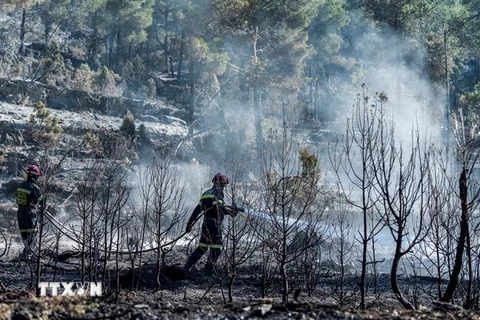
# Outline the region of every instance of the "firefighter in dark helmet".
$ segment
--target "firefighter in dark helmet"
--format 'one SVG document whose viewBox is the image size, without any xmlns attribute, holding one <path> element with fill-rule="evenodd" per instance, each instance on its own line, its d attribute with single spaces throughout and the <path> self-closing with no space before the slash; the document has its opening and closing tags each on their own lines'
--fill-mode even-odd
<svg viewBox="0 0 480 320">
<path fill-rule="evenodd" d="M 40 189 L 37 184 L 37 180 L 41 173 L 40 169 L 35 165 L 30 165 L 26 171 L 27 177 L 25 181 L 20 184 L 16 191 L 16 202 L 18 206 L 18 210 L 17 214 L 19 230 L 24 243 L 24 248 L 20 258 L 25 259 L 31 259 L 33 255 L 33 251 L 38 230 L 37 223 L 37 204 L 41 203 L 43 206 L 43 197 Z"/>
<path fill-rule="evenodd" d="M 190 232 L 197 221 L 203 212 L 203 222 L 201 235 L 198 246 L 190 256 L 185 265 L 185 270 L 189 272 L 192 268 L 205 253 L 209 249 L 209 255 L 204 269 L 207 274 L 217 274 L 217 261 L 221 253 L 222 247 L 222 225 L 225 215 L 236 216 L 239 211 L 243 212 L 244 208 L 239 208 L 234 204 L 230 206 L 225 205 L 223 188 L 229 183 L 227 176 L 221 173 L 217 173 L 212 179 L 213 187 L 203 193 L 198 204 L 195 208 L 187 223 L 186 232 Z"/>
</svg>

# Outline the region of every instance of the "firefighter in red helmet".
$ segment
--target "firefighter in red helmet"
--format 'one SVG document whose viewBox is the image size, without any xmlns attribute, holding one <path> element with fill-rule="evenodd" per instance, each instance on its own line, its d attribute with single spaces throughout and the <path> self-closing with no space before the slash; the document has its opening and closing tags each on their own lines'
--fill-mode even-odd
<svg viewBox="0 0 480 320">
<path fill-rule="evenodd" d="M 24 243 L 24 248 L 20 258 L 25 259 L 31 259 L 33 255 L 33 250 L 38 230 L 37 225 L 37 204 L 42 202 L 43 197 L 40 189 L 37 184 L 37 180 L 41 173 L 40 169 L 35 165 L 30 165 L 26 171 L 27 177 L 25 181 L 20 184 L 16 191 L 16 202 L 18 206 L 17 214 L 19 230 Z"/>
<path fill-rule="evenodd" d="M 190 232 L 202 213 L 204 215 L 201 235 L 198 246 L 189 257 L 185 265 L 185 270 L 189 272 L 202 256 L 209 250 L 209 255 L 204 269 L 206 274 L 213 275 L 217 273 L 217 261 L 221 253 L 222 245 L 222 225 L 225 215 L 236 216 L 239 211 L 243 212 L 245 210 L 234 205 L 230 206 L 225 205 L 223 188 L 229 183 L 227 176 L 221 173 L 217 173 L 212 179 L 213 187 L 203 193 L 198 204 L 195 208 L 187 223 L 186 232 Z"/>
</svg>

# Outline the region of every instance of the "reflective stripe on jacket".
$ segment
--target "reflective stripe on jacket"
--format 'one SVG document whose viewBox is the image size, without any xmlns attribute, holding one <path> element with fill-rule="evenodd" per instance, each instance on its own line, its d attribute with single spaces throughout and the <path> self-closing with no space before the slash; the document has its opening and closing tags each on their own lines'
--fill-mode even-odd
<svg viewBox="0 0 480 320">
<path fill-rule="evenodd" d="M 31 180 L 26 180 L 20 184 L 16 191 L 16 202 L 19 207 L 19 209 L 23 207 L 29 210 L 34 210 L 38 202 L 42 200 L 42 195 L 39 187 L 36 183 Z"/>
</svg>

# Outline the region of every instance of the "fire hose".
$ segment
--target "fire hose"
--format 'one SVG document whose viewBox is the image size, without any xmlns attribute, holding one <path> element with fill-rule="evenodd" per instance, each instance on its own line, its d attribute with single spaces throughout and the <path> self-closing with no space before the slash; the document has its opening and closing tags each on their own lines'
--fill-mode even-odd
<svg viewBox="0 0 480 320">
<path fill-rule="evenodd" d="M 44 210 L 44 215 L 52 224 L 56 228 L 64 235 L 69 239 L 73 241 L 80 246 L 84 245 L 78 239 L 71 235 L 72 231 L 65 226 L 57 219 L 50 213 L 46 210 Z M 155 251 L 159 249 L 159 246 L 151 248 L 132 251 L 113 251 L 107 250 L 106 252 L 110 254 L 121 254 L 119 255 L 134 254 L 145 253 Z M 173 244 L 179 240 L 188 233 L 184 231 L 179 235 L 175 238 L 164 244 L 160 245 L 160 248 L 164 248 Z M 95 248 L 89 247 L 91 250 Z M 101 250 L 104 252 L 106 250 Z"/>
<path fill-rule="evenodd" d="M 52 225 L 56 228 L 65 236 L 77 244 L 81 246 L 83 245 L 77 237 L 71 235 L 73 232 L 68 228 L 49 212 L 46 210 L 44 210 L 44 216 L 50 221 Z M 159 248 L 158 246 L 153 248 L 130 251 L 113 251 L 107 250 L 106 253 L 113 254 L 118 254 L 122 255 L 133 254 L 146 253 L 158 250 Z M 183 231 L 182 233 L 173 239 L 166 243 L 160 245 L 160 248 L 163 248 L 172 245 L 185 236 L 189 232 Z M 229 209 L 241 214 L 246 217 L 248 215 L 243 208 L 225 206 Z M 95 248 L 89 247 L 91 249 Z M 101 250 L 104 252 L 106 250 Z M 105 247 L 102 248 L 105 249 Z"/>
</svg>

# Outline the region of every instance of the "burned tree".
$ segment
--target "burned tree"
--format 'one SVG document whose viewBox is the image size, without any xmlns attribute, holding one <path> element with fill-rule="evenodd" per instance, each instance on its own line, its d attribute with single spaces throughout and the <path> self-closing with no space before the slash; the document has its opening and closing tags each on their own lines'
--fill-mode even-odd
<svg viewBox="0 0 480 320">
<path fill-rule="evenodd" d="M 384 94 L 376 95 L 373 99 L 369 96 L 365 86 L 363 93 L 357 96 L 353 106 L 351 118 L 347 119 L 347 128 L 343 145 L 337 145 L 329 150 L 330 161 L 337 176 L 341 193 L 352 207 L 361 212 L 361 228 L 357 240 L 361 246 L 361 270 L 359 288 L 360 286 L 360 309 L 365 310 L 366 282 L 368 265 L 376 266 L 377 261 L 368 259 L 371 245 L 373 258 L 375 254 L 374 248 L 375 238 L 383 227 L 381 211 L 376 211 L 375 206 L 378 199 L 375 195 L 374 185 L 375 181 L 375 167 L 373 166 L 375 151 L 378 147 L 382 123 L 378 121 L 382 116 L 383 105 L 389 100 Z"/>
<path fill-rule="evenodd" d="M 238 275 L 238 269 L 252 258 L 259 244 L 259 239 L 254 235 L 255 230 L 251 224 L 253 220 L 249 217 L 248 212 L 239 213 L 233 218 L 227 218 L 226 230 L 224 244 L 224 254 L 225 268 L 228 284 L 228 301 L 233 302 L 233 290 L 234 282 Z M 227 169 L 227 174 L 230 178 L 230 182 L 227 188 L 227 193 L 232 196 L 230 203 L 243 207 L 243 203 L 237 203 L 241 199 L 247 199 L 251 197 L 251 189 L 245 184 L 241 186 L 239 182 L 243 172 L 243 167 L 240 161 L 233 159 L 231 168 Z"/>
<path fill-rule="evenodd" d="M 350 205 L 344 201 L 343 197 L 338 199 L 334 205 L 334 212 L 330 222 L 333 229 L 332 254 L 336 259 L 340 269 L 337 288 L 333 293 L 336 294 L 338 305 L 343 306 L 350 301 L 355 300 L 355 294 L 349 294 L 346 285 L 346 278 L 348 271 L 348 266 L 352 264 L 352 254 L 355 247 L 354 228 L 352 220 L 352 213 L 349 209 Z"/>
<path fill-rule="evenodd" d="M 472 294 L 474 277 L 473 272 L 474 265 L 472 250 L 472 235 L 470 229 L 472 214 L 477 206 L 478 200 L 480 196 L 480 189 L 474 173 L 480 159 L 478 136 L 479 130 L 477 125 L 478 121 L 477 117 L 471 114 L 468 122 L 461 112 L 460 114 L 453 117 L 454 132 L 456 140 L 456 146 L 455 151 L 460 170 L 458 181 L 458 197 L 460 204 L 460 219 L 458 240 L 455 254 L 455 258 L 448 285 L 440 300 L 444 302 L 448 302 L 452 300 L 459 280 L 459 276 L 464 263 L 464 254 L 466 254 L 468 281 L 465 291 L 465 307 L 470 308 L 473 302 Z"/>
<path fill-rule="evenodd" d="M 172 249 L 181 232 L 182 224 L 186 216 L 187 210 L 184 204 L 185 196 L 185 188 L 186 184 L 185 180 L 170 158 L 161 159 L 156 157 L 149 166 L 140 174 L 140 184 L 139 201 L 141 205 L 140 213 L 145 222 L 146 232 L 147 230 L 146 239 L 150 241 L 155 249 L 156 277 L 156 288 L 160 288 L 160 271 L 162 266 L 165 265 L 165 257 Z M 142 235 L 141 245 L 143 246 L 145 236 Z"/>
<path fill-rule="evenodd" d="M 83 283 L 88 279 L 93 282 L 96 277 L 93 273 L 94 270 L 98 270 L 99 264 L 100 249 L 97 240 L 99 232 L 96 227 L 99 222 L 99 217 L 95 214 L 98 206 L 99 198 L 99 190 L 98 186 L 100 183 L 99 176 L 97 173 L 99 163 L 97 162 L 92 164 L 92 167 L 87 168 L 87 173 L 78 179 L 77 191 L 75 197 L 76 213 L 80 221 L 80 230 L 77 231 L 73 230 L 81 257 L 80 275 Z"/>
<path fill-rule="evenodd" d="M 131 144 L 126 138 L 113 134 L 108 134 L 104 132 L 102 137 L 92 134 L 87 134 L 85 138 L 89 151 L 97 154 L 98 159 L 92 161 L 80 173 L 78 177 L 77 191 L 75 194 L 76 214 L 80 221 L 79 229 L 72 228 L 81 256 L 81 275 L 83 280 L 95 281 L 100 278 L 105 282 L 108 269 L 107 261 L 113 253 L 116 262 L 119 258 L 118 253 L 121 231 L 121 227 L 125 222 L 124 210 L 130 195 L 129 175 L 130 175 L 128 156 L 131 151 Z"/>
<path fill-rule="evenodd" d="M 430 173 L 426 182 L 429 186 L 429 190 L 428 195 L 430 199 L 428 203 L 429 220 L 431 228 L 425 239 L 414 251 L 414 264 L 419 265 L 422 271 L 435 280 L 434 288 L 426 288 L 423 285 L 418 288 L 436 300 L 441 299 L 443 289 L 443 280 L 448 277 L 452 270 L 452 257 L 454 254 L 454 246 L 458 222 L 456 218 L 457 205 L 455 193 L 456 187 L 449 178 L 448 171 L 445 164 L 445 160 L 442 157 L 440 150 L 432 152 L 432 160 L 430 166 Z"/>
<path fill-rule="evenodd" d="M 103 265 L 103 272 L 107 272 L 107 261 L 113 252 L 114 242 L 118 240 L 118 235 L 114 233 L 117 231 L 117 222 L 128 200 L 130 191 L 127 182 L 128 180 L 127 175 L 122 164 L 117 162 L 113 162 L 106 165 L 100 173 L 101 181 L 99 196 L 99 211 L 103 237 L 102 241 L 103 247 L 102 249 L 104 258 Z"/>
<path fill-rule="evenodd" d="M 274 132 L 267 144 L 266 152 L 263 158 L 261 186 L 263 193 L 256 206 L 261 212 L 265 212 L 263 223 L 257 228 L 257 235 L 271 253 L 278 267 L 278 273 L 280 277 L 282 286 L 282 300 L 287 301 L 290 290 L 289 279 L 289 267 L 292 261 L 299 257 L 301 250 L 291 251 L 287 247 L 298 232 L 306 232 L 307 238 L 303 243 L 302 249 L 304 250 L 315 243 L 314 238 L 323 236 L 318 234 L 320 229 L 319 225 L 322 219 L 324 208 L 321 203 L 317 203 L 319 171 L 316 167 L 316 161 L 310 162 L 314 165 L 310 173 L 302 175 L 301 164 L 295 155 L 300 154 L 300 150 L 296 148 L 292 138 L 287 135 L 287 127 L 283 127 L 283 133 L 279 138 Z"/>
<path fill-rule="evenodd" d="M 429 231 L 431 225 L 428 220 L 429 201 L 427 180 L 430 168 L 430 148 L 422 144 L 418 132 L 412 132 L 412 138 L 409 151 L 405 151 L 404 147 L 395 140 L 394 128 L 389 125 L 383 117 L 379 119 L 382 129 L 380 133 L 377 147 L 373 150 L 375 178 L 376 182 L 375 187 L 380 199 L 376 206 L 378 210 L 385 212 L 385 223 L 393 238 L 395 245 L 390 275 L 390 281 L 393 292 L 402 306 L 408 309 L 414 309 L 414 305 L 402 294 L 398 282 L 398 270 L 401 259 L 412 252 L 413 248 L 423 241 Z"/>
</svg>

